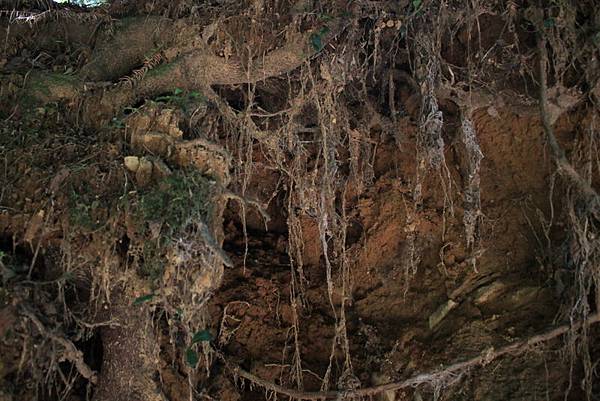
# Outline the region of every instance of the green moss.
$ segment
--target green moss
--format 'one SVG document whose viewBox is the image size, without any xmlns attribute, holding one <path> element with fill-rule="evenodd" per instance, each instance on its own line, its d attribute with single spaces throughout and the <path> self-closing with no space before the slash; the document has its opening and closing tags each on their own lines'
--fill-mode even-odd
<svg viewBox="0 0 600 401">
<path fill-rule="evenodd" d="M 178 171 L 162 180 L 157 187 L 142 193 L 139 202 L 138 218 L 146 222 L 151 221 L 161 221 L 163 226 L 163 235 L 169 238 L 181 231 L 191 219 L 205 219 L 209 210 L 211 185 L 208 179 L 197 172 L 190 172 Z"/>
<path fill-rule="evenodd" d="M 71 97 L 75 92 L 77 86 L 80 82 L 78 78 L 74 76 L 51 72 L 32 74 L 29 78 L 23 90 L 23 94 L 20 98 L 20 103 L 26 110 L 58 99 Z"/>
<path fill-rule="evenodd" d="M 155 282 L 162 277 L 164 270 L 164 256 L 161 252 L 163 248 L 155 243 L 147 241 L 143 244 L 142 252 L 143 262 L 140 266 L 139 273 L 142 277 L 148 278 L 151 282 Z"/>
<path fill-rule="evenodd" d="M 94 212 L 99 206 L 99 201 L 96 199 L 90 202 L 89 196 L 80 194 L 72 191 L 69 198 L 69 221 L 72 226 L 76 226 L 88 230 L 93 230 L 99 228 L 99 222 L 95 219 Z"/>
<path fill-rule="evenodd" d="M 165 264 L 165 255 L 167 248 L 177 236 L 183 233 L 192 221 L 205 220 L 210 210 L 212 185 L 208 178 L 195 171 L 177 171 L 165 178 L 154 187 L 143 191 L 139 195 L 135 216 L 140 231 L 145 238 L 155 237 L 156 233 L 151 232 L 149 223 L 160 223 L 160 232 L 157 239 L 145 241 L 142 246 L 142 262 L 138 270 L 139 274 L 155 282 L 162 276 Z"/>
<path fill-rule="evenodd" d="M 80 81 L 76 76 L 53 72 L 46 72 L 42 74 L 36 74 L 32 75 L 29 79 L 28 87 L 34 90 L 38 90 L 42 92 L 46 95 L 50 95 L 51 93 L 50 89 L 54 86 L 72 86 L 78 83 Z"/>
<path fill-rule="evenodd" d="M 117 205 L 118 199 L 111 194 L 99 195 L 87 184 L 83 182 L 76 188 L 71 188 L 68 197 L 68 203 L 69 223 L 74 227 L 88 231 L 99 229 L 105 225 L 108 219 L 108 210 L 114 210 L 113 205 Z"/>
<path fill-rule="evenodd" d="M 32 91 L 32 97 L 36 97 L 40 94 L 47 96 L 50 96 L 51 92 L 50 91 L 49 82 L 45 80 L 38 79 L 34 80 L 32 79 L 27 87 L 27 88 L 31 93 Z"/>
</svg>

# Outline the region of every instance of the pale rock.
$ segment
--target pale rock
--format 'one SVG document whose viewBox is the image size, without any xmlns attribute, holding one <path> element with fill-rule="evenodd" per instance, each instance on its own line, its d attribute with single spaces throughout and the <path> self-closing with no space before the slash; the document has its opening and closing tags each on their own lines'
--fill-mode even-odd
<svg viewBox="0 0 600 401">
<path fill-rule="evenodd" d="M 140 163 L 139 157 L 135 156 L 126 156 L 124 159 L 124 164 L 125 166 L 129 171 L 134 173 L 138 171 Z"/>
</svg>

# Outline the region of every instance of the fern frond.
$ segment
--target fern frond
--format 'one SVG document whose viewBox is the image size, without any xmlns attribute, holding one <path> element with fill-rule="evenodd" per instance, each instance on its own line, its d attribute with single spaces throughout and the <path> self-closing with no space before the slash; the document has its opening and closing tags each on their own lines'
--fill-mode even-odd
<svg viewBox="0 0 600 401">
<path fill-rule="evenodd" d="M 124 77 L 120 79 L 121 85 L 131 88 L 138 82 L 143 79 L 147 72 L 155 68 L 159 65 L 165 60 L 166 60 L 162 52 L 158 52 L 149 57 L 146 57 L 141 67 L 132 71 L 131 75 Z"/>
</svg>

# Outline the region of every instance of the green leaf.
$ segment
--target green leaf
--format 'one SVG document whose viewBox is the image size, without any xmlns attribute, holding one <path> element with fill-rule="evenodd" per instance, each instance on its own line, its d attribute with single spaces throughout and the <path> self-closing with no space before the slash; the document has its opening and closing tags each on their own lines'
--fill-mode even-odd
<svg viewBox="0 0 600 401">
<path fill-rule="evenodd" d="M 173 93 L 175 96 L 179 95 L 183 93 L 183 90 L 180 88 L 176 88 Z"/>
<path fill-rule="evenodd" d="M 190 367 L 195 368 L 198 363 L 199 359 L 197 352 L 190 348 L 187 348 L 185 358 L 186 356 L 186 361 Z"/>
<path fill-rule="evenodd" d="M 313 48 L 317 51 L 318 51 L 322 50 L 323 46 L 322 42 L 322 38 L 320 34 L 312 34 L 310 37 L 310 41 Z"/>
<path fill-rule="evenodd" d="M 133 301 L 133 305 L 136 306 L 140 305 L 151 300 L 155 297 L 155 294 L 146 294 L 148 295 L 144 295 L 137 298 Z"/>
<path fill-rule="evenodd" d="M 318 14 L 318 18 L 324 21 L 329 21 L 333 19 L 334 17 L 332 15 L 325 13 L 320 13 L 322 14 Z"/>
<path fill-rule="evenodd" d="M 212 336 L 208 330 L 202 330 L 197 332 L 196 332 L 192 338 L 192 344 L 195 344 L 199 342 L 206 342 L 211 341 L 213 337 Z"/>
<path fill-rule="evenodd" d="M 413 0 L 412 3 L 413 8 L 414 10 L 418 10 L 421 6 L 422 4 L 422 0 Z"/>
<path fill-rule="evenodd" d="M 312 34 L 310 38 L 312 47 L 317 51 L 319 51 L 323 48 L 322 39 L 320 34 Z"/>
<path fill-rule="evenodd" d="M 156 98 L 155 97 L 155 102 L 167 102 L 171 101 L 174 97 L 169 95 L 164 95 L 166 96 L 160 96 Z"/>
<path fill-rule="evenodd" d="M 544 27 L 549 28 L 555 26 L 555 22 L 554 18 L 549 18 L 545 20 L 544 21 Z"/>
</svg>

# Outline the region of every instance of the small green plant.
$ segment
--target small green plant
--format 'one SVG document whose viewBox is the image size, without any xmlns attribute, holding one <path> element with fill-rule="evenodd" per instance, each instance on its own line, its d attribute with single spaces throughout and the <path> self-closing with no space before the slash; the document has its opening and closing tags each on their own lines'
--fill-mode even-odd
<svg viewBox="0 0 600 401">
<path fill-rule="evenodd" d="M 206 99 L 200 92 L 196 91 L 185 92 L 180 88 L 176 88 L 172 94 L 165 95 L 156 97 L 154 100 L 155 102 L 171 104 L 183 109 L 183 110 L 187 110 L 189 104 L 192 103 L 205 102 Z"/>
<path fill-rule="evenodd" d="M 195 344 L 201 342 L 208 342 L 212 340 L 213 338 L 211 334 L 208 330 L 202 330 L 197 332 L 196 332 L 192 338 L 192 344 Z"/>
<path fill-rule="evenodd" d="M 147 294 L 139 297 L 134 300 L 133 302 L 133 306 L 136 306 L 141 305 L 150 301 L 156 296 L 154 293 L 150 293 L 152 294 Z"/>
<path fill-rule="evenodd" d="M 197 332 L 193 335 L 190 346 L 186 349 L 185 354 L 185 358 L 187 363 L 191 368 L 195 368 L 199 361 L 199 356 L 197 352 L 193 349 L 194 345 L 204 342 L 208 342 L 212 341 L 213 337 L 208 330 L 204 329 Z"/>
<path fill-rule="evenodd" d="M 186 348 L 186 353 L 185 355 L 187 364 L 192 368 L 196 367 L 199 361 L 199 357 L 196 351 L 190 348 Z"/>
<path fill-rule="evenodd" d="M 125 128 L 125 124 L 122 119 L 115 117 L 113 117 L 111 121 L 111 127 L 115 129 L 121 129 Z"/>
<path fill-rule="evenodd" d="M 555 19 L 551 17 L 546 19 L 545 19 L 543 23 L 545 28 L 550 28 L 555 26 L 556 24 Z"/>
<path fill-rule="evenodd" d="M 323 42 L 323 38 L 330 30 L 327 26 L 323 26 L 317 33 L 313 33 L 310 37 L 310 43 L 312 46 L 314 50 L 318 52 L 322 50 L 324 46 Z"/>
</svg>

